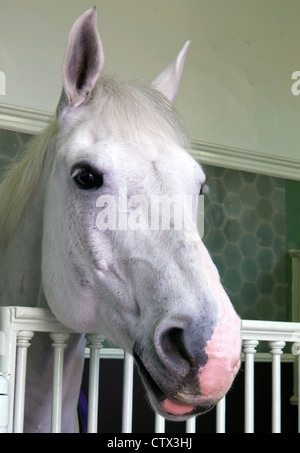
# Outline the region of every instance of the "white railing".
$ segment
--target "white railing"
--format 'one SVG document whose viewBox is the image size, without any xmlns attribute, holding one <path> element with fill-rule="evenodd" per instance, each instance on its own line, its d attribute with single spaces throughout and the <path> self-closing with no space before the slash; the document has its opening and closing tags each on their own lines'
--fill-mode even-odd
<svg viewBox="0 0 300 453">
<path fill-rule="evenodd" d="M 61 422 L 63 367 L 64 350 L 71 332 L 58 322 L 48 310 L 36 308 L 12 307 L 1 307 L 0 312 L 0 432 L 23 432 L 24 400 L 26 376 L 27 352 L 35 332 L 49 332 L 54 350 L 52 418 L 51 432 L 60 432 Z M 266 360 L 271 354 L 272 368 L 272 408 L 270 412 L 272 419 L 272 432 L 281 432 L 281 358 L 284 348 L 287 344 L 291 344 L 291 352 L 284 354 L 285 360 L 294 361 L 297 371 L 295 395 L 300 395 L 300 323 L 274 322 L 243 320 L 242 325 L 243 350 L 242 357 L 244 362 L 245 386 L 244 406 L 245 418 L 244 430 L 248 433 L 254 432 L 254 364 L 257 359 Z M 116 358 L 124 360 L 122 433 L 130 433 L 132 429 L 133 371 L 134 366 L 132 356 L 119 349 L 107 348 L 102 347 L 103 337 L 99 335 L 86 335 L 87 345 L 85 355 L 89 357 L 88 432 L 97 432 L 98 420 L 98 410 L 99 366 L 101 360 L 107 358 Z M 217 404 L 216 417 L 216 433 L 226 432 L 226 397 Z M 165 419 L 156 413 L 155 426 L 155 433 L 165 433 Z M 186 433 L 192 433 L 196 431 L 195 417 L 186 423 Z M 269 352 L 261 354 L 257 352 L 257 347 L 262 342 L 266 342 Z M 300 412 L 298 403 L 298 429 L 300 433 Z"/>
</svg>

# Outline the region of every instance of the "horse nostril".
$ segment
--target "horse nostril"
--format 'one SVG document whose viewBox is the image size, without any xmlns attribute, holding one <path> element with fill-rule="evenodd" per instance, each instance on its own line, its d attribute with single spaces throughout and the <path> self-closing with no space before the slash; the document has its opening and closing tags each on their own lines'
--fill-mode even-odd
<svg viewBox="0 0 300 453">
<path fill-rule="evenodd" d="M 180 327 L 170 327 L 160 332 L 156 340 L 156 349 L 159 356 L 162 361 L 167 367 L 171 369 L 176 373 L 182 376 L 186 376 L 190 370 L 193 365 L 193 359 L 189 354 L 185 344 L 184 337 L 184 329 Z"/>
<path fill-rule="evenodd" d="M 166 349 L 170 349 L 170 352 L 175 352 L 176 356 L 180 356 L 182 358 L 187 361 L 190 361 L 190 358 L 186 349 L 184 342 L 184 332 L 182 328 L 171 328 L 163 335 L 162 342 Z"/>
<path fill-rule="evenodd" d="M 158 356 L 166 368 L 184 379 L 188 373 L 197 373 L 200 367 L 205 365 L 207 361 L 207 356 L 205 350 L 208 340 L 211 338 L 214 327 L 213 321 L 205 326 L 203 322 L 195 320 L 188 316 L 183 316 L 180 318 L 171 318 L 162 320 L 156 329 L 154 336 L 155 347 Z"/>
</svg>

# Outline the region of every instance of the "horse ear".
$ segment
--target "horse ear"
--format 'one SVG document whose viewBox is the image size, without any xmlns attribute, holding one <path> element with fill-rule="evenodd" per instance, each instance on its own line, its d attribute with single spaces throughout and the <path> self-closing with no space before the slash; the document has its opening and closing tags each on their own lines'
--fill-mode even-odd
<svg viewBox="0 0 300 453">
<path fill-rule="evenodd" d="M 97 27 L 97 13 L 96 8 L 92 8 L 79 17 L 72 27 L 69 37 L 68 45 L 63 68 L 63 74 L 64 90 L 62 94 L 58 110 L 61 111 L 64 107 L 69 106 L 78 107 L 89 99 L 91 93 L 98 79 L 104 63 L 104 56 L 101 42 Z"/>
<path fill-rule="evenodd" d="M 173 102 L 177 94 L 179 88 L 181 76 L 184 64 L 185 59 L 189 45 L 191 41 L 187 41 L 184 46 L 179 53 L 175 61 L 170 65 L 152 82 L 152 86 L 158 90 L 162 93 L 168 98 L 171 103 Z"/>
</svg>

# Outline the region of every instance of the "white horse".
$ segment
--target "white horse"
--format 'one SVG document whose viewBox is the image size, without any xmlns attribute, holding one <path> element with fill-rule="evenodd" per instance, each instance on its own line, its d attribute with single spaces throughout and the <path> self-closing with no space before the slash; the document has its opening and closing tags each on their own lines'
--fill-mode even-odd
<svg viewBox="0 0 300 453">
<path fill-rule="evenodd" d="M 120 82 L 101 76 L 104 59 L 102 47 L 96 24 L 97 14 L 94 7 L 82 15 L 75 23 L 71 31 L 63 69 L 64 89 L 58 106 L 56 119 L 43 133 L 35 138 L 22 159 L 8 171 L 0 187 L 0 305 L 12 305 L 48 307 L 60 322 L 80 333 L 98 332 L 134 355 L 153 408 L 167 418 L 180 421 L 209 410 L 228 391 L 239 368 L 241 343 L 240 322 L 221 284 L 217 270 L 201 240 L 191 214 L 185 210 L 183 228 L 175 228 L 172 210 L 169 228 L 150 228 L 149 206 L 153 195 L 160 198 L 189 195 L 197 197 L 206 181 L 201 168 L 184 149 L 187 144 L 187 136 L 172 107 L 178 88 L 188 45 L 184 46 L 177 58 L 150 86 Z M 51 347 L 48 339 L 36 335 L 30 349 L 28 367 L 25 420 L 25 430 L 31 432 L 49 432 L 51 391 Z M 83 367 L 84 343 L 82 334 L 73 334 L 69 340 L 65 358 L 65 380 L 63 399 L 63 432 L 77 431 L 77 406 Z M 106 197 L 114 197 L 116 210 L 112 228 L 108 220 L 113 215 Z M 119 198 L 121 188 L 126 189 L 127 209 Z M 141 195 L 146 203 L 136 202 Z M 131 229 L 127 222 L 131 215 Z"/>
</svg>

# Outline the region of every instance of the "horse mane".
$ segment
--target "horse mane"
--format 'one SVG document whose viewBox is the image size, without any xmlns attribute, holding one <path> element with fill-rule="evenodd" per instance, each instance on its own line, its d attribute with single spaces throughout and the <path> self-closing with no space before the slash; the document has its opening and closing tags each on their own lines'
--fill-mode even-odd
<svg viewBox="0 0 300 453">
<path fill-rule="evenodd" d="M 148 143 L 150 138 L 168 143 L 172 139 L 182 147 L 186 147 L 188 143 L 188 136 L 174 108 L 160 92 L 150 86 L 142 86 L 135 82 L 121 82 L 111 78 L 101 77 L 98 82 L 93 92 L 92 97 L 87 105 L 88 111 L 84 119 L 79 111 L 77 120 L 81 122 L 88 118 L 93 124 L 98 133 L 109 134 L 125 142 L 141 142 L 145 136 Z M 6 244 L 15 231 L 21 220 L 28 205 L 32 199 L 42 175 L 42 171 L 49 143 L 54 136 L 59 132 L 59 122 L 55 120 L 40 134 L 35 136 L 27 148 L 21 160 L 9 167 L 0 186 L 0 247 Z"/>
<path fill-rule="evenodd" d="M 40 134 L 34 137 L 25 151 L 21 160 L 11 165 L 4 175 L 4 179 L 0 185 L 0 247 L 6 244 L 9 239 L 15 231 L 18 226 L 28 204 L 31 200 L 36 190 L 42 174 L 42 170 L 48 146 L 50 141 L 58 131 L 58 125 L 56 119 Z"/>
<path fill-rule="evenodd" d="M 182 123 L 178 114 L 172 105 L 165 96 L 156 89 L 150 85 L 142 84 L 136 81 L 130 82 L 123 82 L 110 77 L 100 77 L 92 95 L 92 103 L 93 115 L 97 122 L 97 126 L 102 130 L 104 134 L 110 133 L 114 137 L 126 142 L 128 141 L 138 143 L 145 138 L 156 141 L 160 139 L 166 142 L 174 141 L 184 148 L 189 145 L 189 137 Z"/>
</svg>

